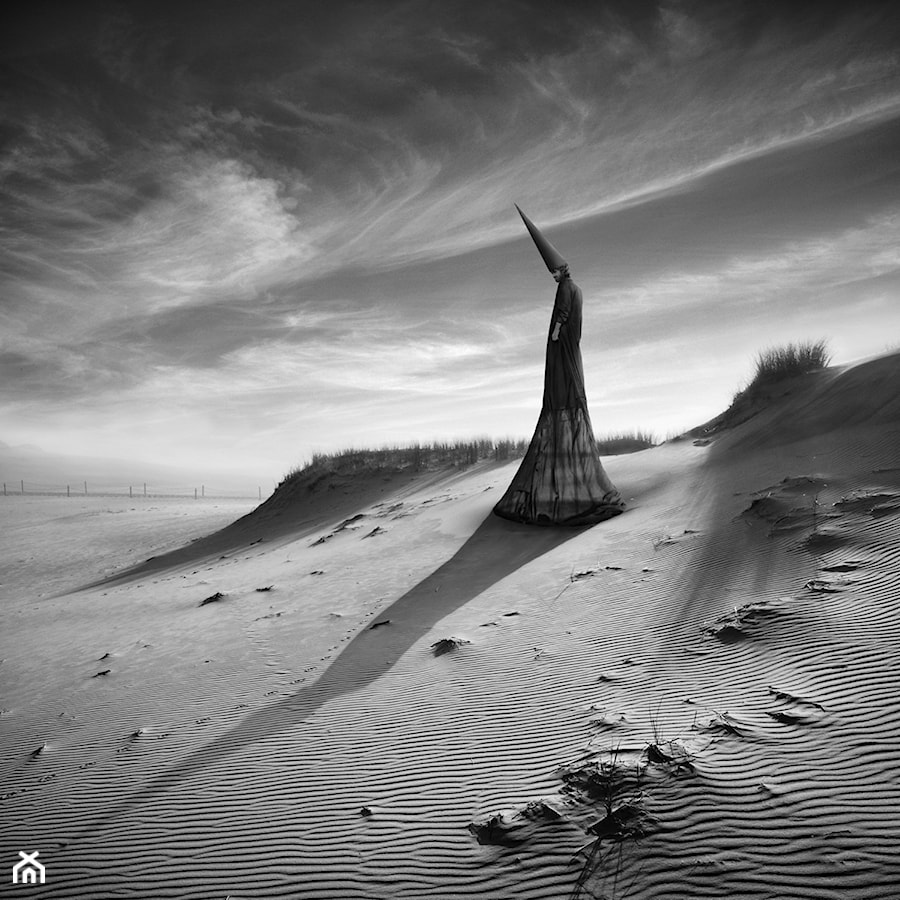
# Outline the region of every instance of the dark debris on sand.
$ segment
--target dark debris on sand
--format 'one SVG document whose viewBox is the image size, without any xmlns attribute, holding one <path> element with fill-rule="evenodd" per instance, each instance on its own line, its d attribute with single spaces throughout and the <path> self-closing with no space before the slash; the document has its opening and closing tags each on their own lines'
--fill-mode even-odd
<svg viewBox="0 0 900 900">
<path fill-rule="evenodd" d="M 458 650 L 462 645 L 471 643 L 467 640 L 459 638 L 449 637 L 451 638 L 443 638 L 430 646 L 435 656 L 443 655 Z"/>
</svg>

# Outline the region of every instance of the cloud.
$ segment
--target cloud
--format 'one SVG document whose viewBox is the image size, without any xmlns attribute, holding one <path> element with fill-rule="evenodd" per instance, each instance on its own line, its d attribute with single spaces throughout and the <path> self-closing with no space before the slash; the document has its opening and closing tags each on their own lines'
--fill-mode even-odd
<svg viewBox="0 0 900 900">
<path fill-rule="evenodd" d="M 18 261 L 21 274 L 7 285 L 14 301 L 19 291 L 29 302 L 28 316 L 58 316 L 61 310 L 78 311 L 67 323 L 77 330 L 90 330 L 99 322 L 186 303 L 201 303 L 213 296 L 244 296 L 263 290 L 289 268 L 295 270 L 314 253 L 277 181 L 258 176 L 249 166 L 233 159 L 192 158 L 160 161 L 153 176 L 154 189 L 128 218 L 106 214 L 105 208 L 125 200 L 131 187 L 103 179 L 67 192 L 59 182 L 43 188 L 48 201 L 32 197 L 24 211 L 40 214 L 52 201 L 55 205 L 54 223 L 47 214 L 38 231 L 9 249 L 9 258 Z"/>
<path fill-rule="evenodd" d="M 741 7 L 729 17 L 714 8 L 665 3 L 654 15 L 627 16 L 612 7 L 590 15 L 563 6 L 556 30 L 528 21 L 526 6 L 512 33 L 502 13 L 482 11 L 456 21 L 399 4 L 376 14 L 356 5 L 339 30 L 333 17 L 302 23 L 288 16 L 273 31 L 274 12 L 266 9 L 240 20 L 231 9 L 194 45 L 156 25 L 111 20 L 112 33 L 125 36 L 129 73 L 144 67 L 153 79 L 128 77 L 144 91 L 171 91 L 167 104 L 155 96 L 151 120 L 179 138 L 174 145 L 147 138 L 140 158 L 152 172 L 160 168 L 190 197 L 203 177 L 165 172 L 180 155 L 195 156 L 228 192 L 235 168 L 250 167 L 259 187 L 276 184 L 281 207 L 293 210 L 299 223 L 297 278 L 350 265 L 386 266 L 461 252 L 513 236 L 518 225 L 507 216 L 512 198 L 527 204 L 546 225 L 588 216 L 687 183 L 715 168 L 875 116 L 897 115 L 900 75 L 896 51 L 878 33 L 870 13 L 849 11 L 798 40 L 797 25 L 777 16 L 759 28 L 752 44 L 734 42 L 738 23 L 749 17 Z M 213 196 L 208 206 L 195 203 L 195 228 L 215 237 L 220 207 Z M 122 80 L 122 65 L 104 54 L 108 72 Z M 251 38 L 265 34 L 264 53 L 250 54 Z M 167 76 L 160 60 L 165 49 L 175 59 Z M 190 14 L 177 14 L 181 27 L 198 25 Z M 184 212 L 176 203 L 159 211 Z M 70 120 L 64 133 L 78 133 Z"/>
<path fill-rule="evenodd" d="M 294 202 L 283 199 L 278 182 L 257 175 L 249 166 L 233 159 L 208 160 L 192 159 L 190 165 L 168 173 L 170 186 L 165 200 L 148 207 L 106 246 L 112 253 L 128 255 L 124 263 L 130 283 L 151 285 L 147 301 L 152 309 L 194 300 L 212 292 L 231 294 L 263 290 L 288 267 L 302 265 L 314 254 L 293 212 Z"/>
<path fill-rule="evenodd" d="M 540 388 L 541 356 L 551 291 L 512 209 L 515 200 L 572 253 L 590 300 L 603 310 L 603 352 L 587 344 L 593 391 L 621 413 L 633 396 L 648 417 L 663 376 L 636 363 L 648 353 L 676 367 L 694 343 L 709 354 L 746 351 L 723 324 L 738 311 L 749 343 L 753 317 L 784 317 L 784 297 L 799 329 L 818 303 L 836 323 L 847 321 L 837 304 L 871 303 L 896 276 L 896 143 L 890 128 L 900 114 L 900 65 L 892 14 L 871 7 L 823 9 L 812 19 L 744 4 L 652 3 L 558 4 L 515 3 L 223 4 L 212 17 L 204 5 L 84 6 L 83 15 L 37 37 L 35 20 L 5 40 L 7 144 L 0 154 L 0 316 L 7 410 L 34 424 L 44 415 L 122 445 L 161 448 L 176 431 L 215 454 L 225 433 L 251 453 L 280 436 L 292 447 L 374 432 L 488 426 L 527 431 Z M 129 407 L 145 410 L 144 424 L 125 426 Z M 680 371 L 706 377 L 713 369 L 698 360 Z"/>
<path fill-rule="evenodd" d="M 518 224 L 508 214 L 512 198 L 526 204 L 545 226 L 586 217 L 684 187 L 718 169 L 828 134 L 897 116 L 900 111 L 900 69 L 895 51 L 876 44 L 865 57 L 847 49 L 848 35 L 870 34 L 874 26 L 863 16 L 846 16 L 799 46 L 789 43 L 786 30 L 764 29 L 751 49 L 722 42 L 723 24 L 664 7 L 660 21 L 661 43 L 646 39 L 625 20 L 615 18 L 585 28 L 577 41 L 556 52 L 521 56 L 491 71 L 484 95 L 428 93 L 407 107 L 408 120 L 395 122 L 393 150 L 410 165 L 384 174 L 395 189 L 372 194 L 373 207 L 359 207 L 355 235 L 323 263 L 386 266 L 471 250 L 515 235 Z M 448 137 L 440 154 L 414 138 L 416 124 L 450 123 L 458 138 Z M 817 81 L 827 71 L 828 82 Z"/>
</svg>

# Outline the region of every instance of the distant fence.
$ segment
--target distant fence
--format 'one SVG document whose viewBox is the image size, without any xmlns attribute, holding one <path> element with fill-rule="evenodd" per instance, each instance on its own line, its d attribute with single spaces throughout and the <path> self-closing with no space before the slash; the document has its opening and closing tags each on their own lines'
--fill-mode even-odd
<svg viewBox="0 0 900 900">
<path fill-rule="evenodd" d="M 202 484 L 195 486 L 143 483 L 128 485 L 119 485 L 102 482 L 93 483 L 85 481 L 69 484 L 50 484 L 21 480 L 1 483 L 3 496 L 26 495 L 81 497 L 85 496 L 102 497 L 157 498 L 230 499 L 263 500 L 261 485 L 254 490 L 243 491 Z"/>
</svg>

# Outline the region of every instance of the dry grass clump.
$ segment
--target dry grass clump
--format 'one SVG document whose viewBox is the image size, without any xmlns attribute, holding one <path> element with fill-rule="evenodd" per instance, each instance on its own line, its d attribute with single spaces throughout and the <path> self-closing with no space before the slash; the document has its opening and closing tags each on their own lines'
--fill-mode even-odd
<svg viewBox="0 0 900 900">
<path fill-rule="evenodd" d="M 716 418 L 688 433 L 695 436 L 712 434 L 723 428 L 733 427 L 745 421 L 765 407 L 791 386 L 782 389 L 781 384 L 801 375 L 826 368 L 832 359 L 826 340 L 791 343 L 762 350 L 756 356 L 756 371 L 748 385 L 735 393 L 730 407 Z"/>
<path fill-rule="evenodd" d="M 759 352 L 756 357 L 756 370 L 749 384 L 742 390 L 736 393 L 732 405 L 732 409 L 742 403 L 754 400 L 763 395 L 768 387 L 791 378 L 827 367 L 831 358 L 831 354 L 824 339 L 813 341 L 790 343 L 777 347 L 770 347 Z"/>
<path fill-rule="evenodd" d="M 787 344 L 779 347 L 771 347 L 759 352 L 756 357 L 756 371 L 747 391 L 759 384 L 776 382 L 784 379 L 827 367 L 831 359 L 831 354 L 824 339 L 820 340 Z"/>
</svg>

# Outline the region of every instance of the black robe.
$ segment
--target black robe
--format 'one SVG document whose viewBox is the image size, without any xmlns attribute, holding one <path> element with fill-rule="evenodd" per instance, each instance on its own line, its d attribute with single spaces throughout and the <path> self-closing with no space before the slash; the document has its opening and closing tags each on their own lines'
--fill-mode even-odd
<svg viewBox="0 0 900 900">
<path fill-rule="evenodd" d="M 522 463 L 506 492 L 493 509 L 497 515 L 516 521 L 535 524 L 586 525 L 602 521 L 623 512 L 624 503 L 602 466 L 587 407 L 580 343 L 582 324 L 582 298 L 580 289 L 566 276 L 559 282 L 547 341 L 543 403 L 536 430 Z M 552 334 L 557 322 L 561 325 L 558 340 L 552 341 Z"/>
</svg>

